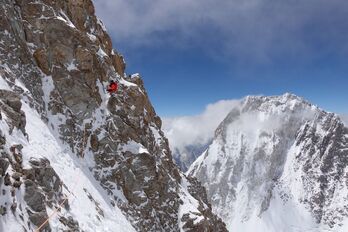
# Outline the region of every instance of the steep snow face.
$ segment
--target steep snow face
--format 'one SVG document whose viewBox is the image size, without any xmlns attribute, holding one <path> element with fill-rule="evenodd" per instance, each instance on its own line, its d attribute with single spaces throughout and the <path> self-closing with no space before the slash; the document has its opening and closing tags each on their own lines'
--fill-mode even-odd
<svg viewBox="0 0 348 232">
<path fill-rule="evenodd" d="M 344 202 L 346 184 L 344 175 L 347 153 L 346 129 L 335 115 L 326 113 L 300 98 L 289 93 L 282 96 L 270 97 L 247 97 L 239 106 L 234 108 L 216 130 L 214 140 L 207 150 L 193 163 L 188 172 L 190 176 L 197 177 L 206 188 L 214 210 L 227 224 L 230 231 L 302 231 L 313 229 L 325 231 L 325 225 L 334 226 L 346 213 L 339 204 Z M 330 163 L 332 156 L 336 159 L 335 164 Z M 343 214 L 334 214 L 334 210 L 340 210 Z M 330 168 L 324 170 L 325 161 Z M 315 168 L 311 166 L 316 161 Z"/>
<path fill-rule="evenodd" d="M 301 186 L 301 191 L 297 198 L 301 200 L 311 210 L 316 222 L 334 227 L 340 224 L 348 215 L 348 178 L 347 174 L 348 168 L 348 130 L 337 116 L 331 113 L 322 112 L 316 118 L 303 125 L 298 134 L 295 142 L 293 146 L 296 150 L 287 157 L 294 162 L 289 162 L 293 168 L 288 168 L 289 172 L 290 182 Z"/>
</svg>

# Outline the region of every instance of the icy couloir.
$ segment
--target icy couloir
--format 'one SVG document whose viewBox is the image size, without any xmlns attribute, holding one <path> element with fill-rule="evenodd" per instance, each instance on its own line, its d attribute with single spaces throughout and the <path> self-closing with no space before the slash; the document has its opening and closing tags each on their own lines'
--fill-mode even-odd
<svg viewBox="0 0 348 232">
<path fill-rule="evenodd" d="M 346 222 L 348 217 L 347 178 L 348 164 L 348 130 L 337 115 L 326 112 L 298 97 L 290 94 L 279 96 L 267 97 L 259 96 L 246 98 L 236 107 L 229 114 L 216 130 L 214 139 L 210 146 L 191 166 L 188 172 L 190 176 L 197 177 L 206 188 L 215 213 L 223 219 L 230 231 L 241 231 L 245 232 L 260 231 L 270 232 L 321 231 L 347 231 Z"/>
</svg>

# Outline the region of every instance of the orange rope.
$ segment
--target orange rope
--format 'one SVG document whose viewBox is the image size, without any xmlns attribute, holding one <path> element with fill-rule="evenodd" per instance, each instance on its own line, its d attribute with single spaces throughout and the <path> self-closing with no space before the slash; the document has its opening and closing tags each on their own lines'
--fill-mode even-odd
<svg viewBox="0 0 348 232">
<path fill-rule="evenodd" d="M 58 208 L 55 209 L 49 216 L 35 231 L 36 232 L 40 232 L 40 228 L 41 230 L 49 221 L 52 218 L 57 214 L 59 209 L 61 209 L 64 204 L 69 198 L 68 195 L 61 203 Z M 84 152 L 84 148 L 87 144 L 86 133 L 86 129 L 84 129 L 83 142 L 82 141 L 83 145 L 82 143 L 81 157 L 85 157 L 82 155 Z M 80 174 L 78 177 L 77 175 L 76 183 L 73 190 L 70 192 L 69 190 L 69 197 L 75 189 L 80 178 Z"/>
<path fill-rule="evenodd" d="M 80 175 L 78 175 L 76 179 L 76 183 L 74 187 L 71 192 L 69 190 L 69 193 L 61 203 L 58 208 L 55 209 L 49 216 L 35 231 L 36 232 L 40 232 L 40 228 L 41 229 L 48 223 L 50 219 L 54 217 L 58 212 L 59 208 L 60 210 L 64 204 L 69 198 L 69 196 L 71 196 L 75 189 L 80 178 Z"/>
</svg>

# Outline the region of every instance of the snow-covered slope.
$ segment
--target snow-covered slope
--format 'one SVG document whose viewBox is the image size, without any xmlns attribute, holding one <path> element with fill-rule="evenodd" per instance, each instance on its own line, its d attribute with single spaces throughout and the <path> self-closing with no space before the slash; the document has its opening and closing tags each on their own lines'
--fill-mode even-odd
<svg viewBox="0 0 348 232">
<path fill-rule="evenodd" d="M 113 49 L 111 40 L 102 24 L 94 14 L 94 7 L 91 0 L 23 1 L 0 0 L 0 192 L 0 231 L 12 232 L 27 231 L 77 231 L 226 231 L 225 224 L 212 213 L 204 188 L 193 178 L 187 178 L 173 162 L 168 143 L 161 128 L 161 122 L 150 102 L 141 78 L 138 74 L 128 76 L 125 72 L 125 64 L 122 56 Z M 119 91 L 111 97 L 105 90 L 110 79 L 118 81 Z"/>
<path fill-rule="evenodd" d="M 59 213 L 59 216 L 53 215 L 54 212 L 52 208 L 46 207 L 48 214 L 53 216 L 50 221 L 51 228 L 59 228 L 68 230 L 70 227 L 60 225 L 59 219 L 71 217 L 78 223 L 80 229 L 84 231 L 136 231 L 134 229 L 118 207 L 112 206 L 106 194 L 96 182 L 81 158 L 74 155 L 67 146 L 62 144 L 51 132 L 47 125 L 42 121 L 41 116 L 24 101 L 22 101 L 22 109 L 26 116 L 26 124 L 25 129 L 27 134 L 26 136 L 19 130 L 15 128 L 11 134 L 9 132 L 9 126 L 6 122 L 6 119 L 0 121 L 0 129 L 2 136 L 6 138 L 6 143 L 2 150 L 10 150 L 11 146 L 18 144 L 23 146 L 21 153 L 23 159 L 20 167 L 24 170 L 31 170 L 33 160 L 48 160 L 51 166 L 65 186 L 60 189 L 60 193 L 68 197 L 69 203 L 69 209 L 63 207 Z M 14 214 L 8 212 L 0 222 L 0 231 L 22 231 L 23 227 L 29 232 L 33 227 L 23 222 L 30 221 L 28 213 L 21 211 L 14 211 Z M 15 201 L 18 207 L 24 209 L 29 206 L 23 199 L 26 197 L 25 188 L 19 188 L 14 199 L 6 194 L 5 198 L 11 202 Z M 5 83 L 1 76 L 1 80 L 0 89 L 10 89 Z M 11 188 L 5 186 L 1 188 L 10 194 Z M 6 172 L 12 175 L 17 171 L 11 168 Z M 1 113 L 6 117 L 6 113 Z M 27 184 L 26 180 L 23 184 Z"/>
<path fill-rule="evenodd" d="M 282 96 L 266 97 L 247 97 L 239 106 L 234 108 L 220 125 L 216 131 L 214 140 L 207 150 L 193 163 L 188 172 L 190 176 L 197 177 L 206 188 L 213 207 L 213 211 L 221 217 L 227 225 L 230 231 L 241 231 L 246 232 L 257 231 L 266 232 L 325 231 L 346 231 L 346 227 L 342 227 L 348 216 L 348 202 L 347 193 L 348 178 L 346 174 L 348 170 L 348 130 L 335 114 L 327 113 L 296 96 L 288 94 Z"/>
</svg>

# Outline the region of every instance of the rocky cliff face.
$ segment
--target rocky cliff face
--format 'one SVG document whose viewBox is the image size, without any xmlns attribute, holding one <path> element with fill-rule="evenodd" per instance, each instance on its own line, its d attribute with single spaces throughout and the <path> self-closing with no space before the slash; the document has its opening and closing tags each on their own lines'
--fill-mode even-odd
<svg viewBox="0 0 348 232">
<path fill-rule="evenodd" d="M 41 230 L 48 231 L 135 231 L 226 231 L 224 223 L 212 213 L 204 190 L 195 179 L 185 177 L 173 163 L 167 140 L 161 130 L 161 122 L 149 100 L 139 75 L 126 76 L 124 58 L 113 49 L 111 41 L 102 24 L 94 14 L 94 7 L 90 0 L 25 1 L 0 0 L 0 81 L 1 137 L 1 148 L 0 169 L 2 176 L 0 184 L 2 191 L 0 228 L 10 228 L 14 231 L 31 231 L 39 226 L 50 216 L 49 221 Z M 117 80 L 120 86 L 117 94 L 111 98 L 104 91 L 109 79 Z"/>
<path fill-rule="evenodd" d="M 235 107 L 217 129 L 214 140 L 207 150 L 203 153 L 191 167 L 189 171 L 190 175 L 198 178 L 206 188 L 215 212 L 227 223 L 229 230 L 252 231 L 325 231 L 329 230 L 344 231 L 348 214 L 347 202 L 348 182 L 347 176 L 348 164 L 348 129 L 335 114 L 325 112 L 296 96 L 289 94 L 277 97 L 247 97 L 239 106 Z"/>
<path fill-rule="evenodd" d="M 294 175 L 301 176 L 301 181 L 304 191 L 301 200 L 311 211 L 317 222 L 329 225 L 331 228 L 342 223 L 344 219 L 348 217 L 348 204 L 347 200 L 348 186 L 348 129 L 337 116 L 331 113 L 321 112 L 315 119 L 306 123 L 299 131 L 294 145 L 297 149 L 294 159 Z"/>
</svg>

